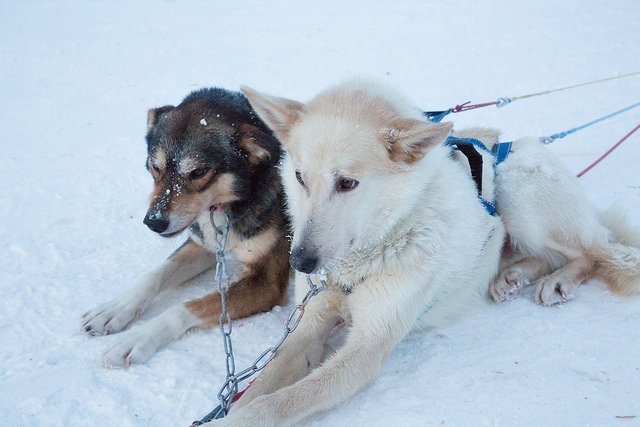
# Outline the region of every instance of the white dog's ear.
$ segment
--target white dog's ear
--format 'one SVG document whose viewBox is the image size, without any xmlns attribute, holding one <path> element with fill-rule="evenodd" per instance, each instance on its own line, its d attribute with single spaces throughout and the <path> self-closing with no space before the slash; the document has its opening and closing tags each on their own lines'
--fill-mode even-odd
<svg viewBox="0 0 640 427">
<path fill-rule="evenodd" d="M 384 140 L 391 160 L 395 162 L 399 162 L 408 164 L 413 163 L 423 158 L 426 153 L 433 147 L 443 142 L 449 134 L 454 124 L 448 122 L 435 124 L 413 119 L 403 119 L 398 121 L 391 127 L 382 130 Z"/>
<path fill-rule="evenodd" d="M 263 94 L 253 89 L 246 86 L 241 86 L 240 90 L 244 93 L 251 105 L 258 115 L 274 132 L 279 139 L 284 142 L 287 138 L 290 129 L 302 112 L 305 106 L 302 103 L 284 98 Z"/>
</svg>

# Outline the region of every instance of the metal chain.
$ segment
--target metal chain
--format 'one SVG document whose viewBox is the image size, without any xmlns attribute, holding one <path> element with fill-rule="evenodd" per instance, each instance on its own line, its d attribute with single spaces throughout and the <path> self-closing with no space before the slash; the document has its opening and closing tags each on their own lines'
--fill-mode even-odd
<svg viewBox="0 0 640 427">
<path fill-rule="evenodd" d="M 231 339 L 232 325 L 231 317 L 227 309 L 226 300 L 226 295 L 229 288 L 230 281 L 226 268 L 225 251 L 230 227 L 229 217 L 223 212 L 224 224 L 217 225 L 215 219 L 213 209 L 210 214 L 210 220 L 214 230 L 214 238 L 216 246 L 216 261 L 215 280 L 216 286 L 220 296 L 221 304 L 221 312 L 219 318 L 219 326 L 222 334 L 225 354 L 226 356 L 226 380 L 225 384 L 226 390 L 224 388 L 219 391 L 218 398 L 223 414 L 227 414 L 231 406 L 233 397 L 238 392 L 238 381 L 235 374 L 235 361 Z"/>
<path fill-rule="evenodd" d="M 304 314 L 306 306 L 311 298 L 327 288 L 327 282 L 321 277 L 319 287 L 314 283 L 309 274 L 306 279 L 309 286 L 309 290 L 300 303 L 296 305 L 284 323 L 285 328 L 283 334 L 276 344 L 268 348 L 259 355 L 249 367 L 235 374 L 235 362 L 231 340 L 232 324 L 231 317 L 227 310 L 226 303 L 226 296 L 229 286 L 229 278 L 227 274 L 224 254 L 230 226 L 228 216 L 224 215 L 225 223 L 220 226 L 216 224 L 212 210 L 210 217 L 214 230 L 216 245 L 216 259 L 217 257 L 215 280 L 221 299 L 220 328 L 222 332 L 226 357 L 227 376 L 225 381 L 218 393 L 218 398 L 220 405 L 199 421 L 195 421 L 191 426 L 197 426 L 217 418 L 221 418 L 227 415 L 238 391 L 238 384 L 243 381 L 253 376 L 266 367 L 271 361 L 288 336 L 297 328 Z"/>
</svg>

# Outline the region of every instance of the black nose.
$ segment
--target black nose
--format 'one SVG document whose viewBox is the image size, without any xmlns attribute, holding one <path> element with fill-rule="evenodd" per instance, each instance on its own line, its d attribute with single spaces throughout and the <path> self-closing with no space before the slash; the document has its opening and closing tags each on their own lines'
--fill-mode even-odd
<svg viewBox="0 0 640 427">
<path fill-rule="evenodd" d="M 158 217 L 154 214 L 155 215 L 149 215 L 145 216 L 143 223 L 147 225 L 151 230 L 157 233 L 161 233 L 167 230 L 169 225 L 169 221 L 162 217 Z"/>
<path fill-rule="evenodd" d="M 295 248 L 292 252 L 290 256 L 290 263 L 293 268 L 303 273 L 312 273 L 316 268 L 320 259 L 314 254 L 310 252 L 300 248 Z"/>
</svg>

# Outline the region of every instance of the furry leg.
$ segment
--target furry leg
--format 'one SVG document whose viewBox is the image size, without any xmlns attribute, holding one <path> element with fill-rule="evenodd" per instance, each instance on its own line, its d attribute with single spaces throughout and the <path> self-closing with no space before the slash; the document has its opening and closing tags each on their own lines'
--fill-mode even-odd
<svg viewBox="0 0 640 427">
<path fill-rule="evenodd" d="M 505 302 L 516 298 L 520 293 L 521 289 L 532 284 L 536 280 L 542 276 L 550 273 L 551 269 L 547 262 L 535 257 L 526 257 L 503 269 L 502 271 L 490 287 L 490 294 L 496 302 Z"/>
<path fill-rule="evenodd" d="M 406 334 L 415 322 L 416 317 L 425 302 L 425 289 L 416 283 L 407 283 L 408 278 L 394 279 L 375 277 L 363 282 L 346 298 L 352 317 L 352 322 L 344 345 L 319 366 L 302 379 L 273 393 L 258 397 L 249 404 L 230 413 L 227 417 L 210 422 L 205 426 L 279 426 L 290 425 L 317 411 L 325 410 L 351 396 L 375 379 L 383 362 L 397 344 Z M 398 286 L 405 286 L 409 292 L 397 293 Z M 377 305 L 374 309 L 373 301 L 385 301 L 384 306 Z"/>
<path fill-rule="evenodd" d="M 164 262 L 157 268 L 141 277 L 135 286 L 120 296 L 85 313 L 82 318 L 82 330 L 89 335 L 104 335 L 119 332 L 144 312 L 154 297 L 164 289 L 175 287 L 200 274 L 215 265 L 215 256 L 189 239 Z"/>
<path fill-rule="evenodd" d="M 104 354 L 104 365 L 108 367 L 127 367 L 131 364 L 145 362 L 160 349 L 180 337 L 190 329 L 212 327 L 218 323 L 221 308 L 220 295 L 216 291 L 198 299 L 174 306 L 142 325 L 137 326 L 123 333 L 115 345 Z M 242 318 L 256 313 L 266 311 L 283 301 L 286 288 L 286 281 L 282 282 L 281 277 L 276 275 L 268 278 L 261 274 L 261 270 L 253 270 L 248 268 L 240 280 L 232 284 L 227 294 L 227 307 L 232 319 Z M 270 284 L 269 280 L 275 278 L 274 282 Z"/>
<path fill-rule="evenodd" d="M 577 286 L 592 277 L 595 271 L 596 266 L 595 262 L 585 257 L 571 260 L 564 266 L 550 274 L 540 278 L 536 283 L 536 288 L 534 297 L 536 303 L 547 306 L 565 302 L 571 298 Z"/>
<path fill-rule="evenodd" d="M 333 328 L 344 318 L 344 295 L 335 289 L 329 289 L 314 297 L 307 305 L 304 316 L 295 331 L 289 336 L 272 361 L 262 372 L 234 405 L 231 412 L 236 411 L 245 406 L 260 396 L 271 393 L 290 385 L 304 377 L 321 363 L 325 355 L 325 343 Z M 308 290 L 305 275 L 296 272 L 296 285 Z"/>
</svg>

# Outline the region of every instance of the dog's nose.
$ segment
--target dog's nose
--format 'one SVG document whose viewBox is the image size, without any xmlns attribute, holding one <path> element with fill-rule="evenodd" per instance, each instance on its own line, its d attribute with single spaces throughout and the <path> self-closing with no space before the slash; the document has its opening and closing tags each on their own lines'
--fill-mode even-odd
<svg viewBox="0 0 640 427">
<path fill-rule="evenodd" d="M 293 268 L 303 273 L 311 273 L 315 270 L 317 266 L 319 261 L 318 257 L 300 248 L 295 248 L 292 252 L 290 256 L 290 263 Z"/>
<path fill-rule="evenodd" d="M 143 222 L 146 225 L 153 231 L 157 233 L 161 233 L 167 230 L 169 225 L 169 221 L 165 218 L 159 217 L 155 215 L 146 215 Z"/>
</svg>

